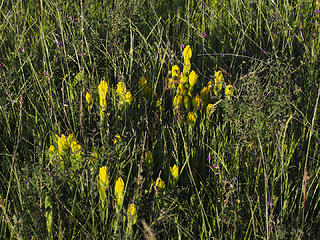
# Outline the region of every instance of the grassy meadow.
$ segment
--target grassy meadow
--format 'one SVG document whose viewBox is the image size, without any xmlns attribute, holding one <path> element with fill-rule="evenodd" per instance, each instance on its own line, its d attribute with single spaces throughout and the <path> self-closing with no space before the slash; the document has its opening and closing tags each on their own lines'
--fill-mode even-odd
<svg viewBox="0 0 320 240">
<path fill-rule="evenodd" d="M 320 78 L 320 2 L 316 0 L 282 0 L 276 1 L 246 0 L 175 0 L 171 1 L 155 0 L 78 0 L 0 0 L 0 239 L 228 239 L 320 239 L 320 120 L 319 116 Z"/>
</svg>

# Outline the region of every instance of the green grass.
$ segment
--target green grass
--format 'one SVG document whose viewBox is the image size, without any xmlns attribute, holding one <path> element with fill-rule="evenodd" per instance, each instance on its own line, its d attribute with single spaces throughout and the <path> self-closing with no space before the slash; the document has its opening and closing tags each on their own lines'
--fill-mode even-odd
<svg viewBox="0 0 320 240">
<path fill-rule="evenodd" d="M 0 1 L 0 235 L 1 239 L 255 239 L 317 239 L 320 235 L 319 99 L 320 95 L 319 74 L 320 37 L 319 33 L 320 13 L 315 12 L 320 6 L 315 1 L 243 1 L 239 0 L 219 1 L 195 1 L 191 0 L 159 1 L 132 0 L 128 1 L 62 1 L 42 0 L 15 1 Z M 184 61 L 181 44 L 192 48 L 191 68 L 199 77 L 190 94 L 184 94 L 180 108 L 175 108 L 177 89 L 171 89 L 168 81 L 172 74 L 172 65 L 178 65 L 182 72 Z M 220 93 L 216 95 L 211 89 L 207 98 L 201 93 L 219 69 L 225 78 Z M 115 92 L 119 81 L 126 83 L 126 90 L 132 93 L 132 101 L 129 105 Z M 120 176 L 124 182 L 123 206 L 117 207 L 115 183 Z M 104 80 L 107 84 L 106 108 L 99 106 L 99 83 Z M 99 171 L 102 166 L 107 166 L 108 186 L 99 188 Z M 63 149 L 59 139 L 63 135 L 75 134 Z M 130 203 L 135 203 L 137 213 L 132 217 L 128 216 L 127 210 Z M 87 107 L 86 94 L 90 91 L 94 100 L 92 110 Z M 224 91 L 230 83 L 235 90 L 229 101 Z M 179 166 L 179 176 L 176 180 L 169 170 L 174 165 Z M 199 109 L 191 105 L 191 100 L 197 95 L 201 97 Z M 139 88 L 139 78 L 145 76 L 148 84 Z M 188 116 L 193 111 L 197 117 L 194 126 Z M 211 114 L 205 111 L 209 103 L 216 106 Z M 147 162 L 145 152 L 152 152 L 153 161 Z M 161 178 L 166 186 L 157 186 L 156 179 Z M 121 140 L 114 144 L 115 134 L 120 134 Z M 82 146 L 80 152 L 71 149 Z M 52 144 L 55 150 L 48 151 Z M 189 83 L 184 85 L 188 92 Z M 145 94 L 147 86 L 151 91 Z"/>
</svg>

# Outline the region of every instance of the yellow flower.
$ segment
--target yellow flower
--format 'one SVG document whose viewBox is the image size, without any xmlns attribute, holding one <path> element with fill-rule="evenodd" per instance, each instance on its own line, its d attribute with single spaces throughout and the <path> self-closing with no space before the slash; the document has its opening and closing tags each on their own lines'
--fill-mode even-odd
<svg viewBox="0 0 320 240">
<path fill-rule="evenodd" d="M 119 98 L 123 100 L 125 99 L 126 92 L 127 92 L 126 88 L 126 84 L 123 82 L 118 82 L 116 90 L 116 92 Z"/>
<path fill-rule="evenodd" d="M 174 65 L 173 67 L 172 65 L 172 78 L 174 79 L 178 79 L 178 78 L 180 74 L 180 69 L 178 65 Z"/>
<path fill-rule="evenodd" d="M 182 100 L 182 96 L 180 95 L 176 95 L 173 100 L 173 104 L 175 108 L 179 108 L 181 104 Z"/>
<path fill-rule="evenodd" d="M 132 95 L 130 91 L 127 91 L 125 95 L 125 101 L 126 103 L 131 104 L 132 102 Z"/>
<path fill-rule="evenodd" d="M 140 77 L 139 82 L 139 88 L 140 88 L 144 87 L 147 83 L 147 79 L 144 77 Z"/>
<path fill-rule="evenodd" d="M 213 88 L 213 86 L 212 81 L 209 81 L 207 85 L 208 89 L 211 90 L 209 89 Z"/>
<path fill-rule="evenodd" d="M 203 102 L 206 103 L 208 99 L 209 89 L 206 87 L 205 87 L 201 90 L 200 95 L 200 97 Z"/>
<path fill-rule="evenodd" d="M 188 76 L 186 74 L 182 74 L 180 79 L 180 83 L 183 84 L 187 83 L 188 81 Z"/>
<path fill-rule="evenodd" d="M 233 95 L 233 87 L 230 83 L 228 86 L 227 84 L 225 91 L 225 95 L 227 96 L 228 100 L 230 100 L 232 95 Z"/>
<path fill-rule="evenodd" d="M 222 85 L 224 80 L 223 75 L 221 71 L 217 71 L 219 72 L 215 72 L 215 80 L 214 91 L 215 95 L 218 95 L 222 88 Z"/>
<path fill-rule="evenodd" d="M 183 52 L 183 56 L 185 60 L 188 59 L 189 61 L 192 56 L 192 51 L 190 45 L 188 45 L 184 48 Z"/>
<path fill-rule="evenodd" d="M 170 165 L 170 171 L 174 179 L 177 180 L 178 179 L 179 171 L 179 167 L 176 165 L 175 164 L 172 168 Z"/>
<path fill-rule="evenodd" d="M 107 167 L 105 166 L 101 167 L 100 166 L 99 173 L 99 178 L 97 182 L 97 186 L 100 197 L 100 200 L 103 202 L 105 202 L 107 196 L 106 195 L 106 191 L 108 187 L 109 182 L 108 178 L 108 174 Z"/>
<path fill-rule="evenodd" d="M 92 109 L 94 100 L 91 94 L 91 92 L 87 92 L 86 95 L 86 100 L 88 104 L 88 110 L 90 111 Z"/>
<path fill-rule="evenodd" d="M 52 145 L 51 144 L 48 150 L 49 155 L 50 154 L 54 154 L 55 150 L 55 147 Z"/>
<path fill-rule="evenodd" d="M 192 126 L 190 127 L 194 127 L 195 123 L 196 123 L 197 117 L 195 113 L 191 112 L 189 112 L 187 118 L 187 125 Z"/>
<path fill-rule="evenodd" d="M 191 64 L 190 59 L 185 59 L 183 66 L 183 73 L 188 73 L 189 72 L 191 68 Z"/>
<path fill-rule="evenodd" d="M 58 148 L 58 152 L 60 156 L 65 155 L 69 147 L 68 144 L 66 136 L 63 133 L 60 138 L 58 135 L 58 142 L 57 140 Z"/>
<path fill-rule="evenodd" d="M 181 95 L 182 96 L 186 95 L 186 90 L 184 86 L 185 85 L 179 84 L 179 86 L 177 88 L 177 95 Z"/>
<path fill-rule="evenodd" d="M 108 87 L 107 82 L 103 80 L 104 81 L 101 81 L 98 87 L 98 90 L 100 102 L 100 106 L 103 108 L 107 107 L 106 106 L 106 95 L 108 91 Z"/>
<path fill-rule="evenodd" d="M 212 104 L 208 104 L 206 108 L 206 114 L 209 115 L 214 111 L 214 105 Z"/>
<path fill-rule="evenodd" d="M 98 182 L 99 180 L 100 189 L 102 189 L 106 190 L 108 186 L 109 182 L 108 175 L 107 167 L 105 166 L 101 167 L 100 166 L 99 173 L 99 178 Z"/>
<path fill-rule="evenodd" d="M 161 178 L 159 176 L 156 180 L 155 187 L 160 190 L 163 190 L 165 188 L 165 184 Z"/>
<path fill-rule="evenodd" d="M 197 96 L 193 98 L 192 103 L 194 110 L 197 111 L 199 109 L 201 101 L 200 102 L 200 98 L 197 94 Z"/>
<path fill-rule="evenodd" d="M 78 144 L 76 140 L 73 140 L 70 145 L 70 147 L 73 153 L 80 153 L 81 152 L 81 148 L 80 144 Z"/>
<path fill-rule="evenodd" d="M 137 219 L 137 211 L 136 207 L 134 203 L 130 203 L 127 210 L 127 214 L 128 222 L 131 224 L 135 224 Z"/>
<path fill-rule="evenodd" d="M 149 165 L 149 167 L 152 166 L 153 162 L 153 155 L 151 151 L 147 151 L 149 152 L 145 152 L 145 161 L 148 167 Z"/>
<path fill-rule="evenodd" d="M 124 198 L 124 182 L 122 178 L 120 176 L 116 182 L 115 187 L 115 189 L 114 190 L 117 203 L 117 209 L 120 210 L 122 206 Z"/>
<path fill-rule="evenodd" d="M 192 87 L 196 84 L 198 77 L 198 76 L 195 71 L 192 71 L 189 75 L 189 83 L 191 88 L 194 88 Z"/>
<path fill-rule="evenodd" d="M 114 138 L 113 145 L 117 144 L 117 143 L 121 142 L 121 136 L 118 134 L 116 134 Z"/>
<path fill-rule="evenodd" d="M 215 73 L 215 82 L 216 84 L 220 84 L 221 83 L 222 84 L 224 79 L 223 76 L 222 72 L 220 70 L 216 72 Z"/>
<path fill-rule="evenodd" d="M 175 81 L 173 78 L 169 78 L 168 81 L 168 86 L 170 89 L 174 89 L 176 86 L 174 81 Z"/>
<path fill-rule="evenodd" d="M 191 109 L 190 108 L 190 101 L 188 96 L 184 96 L 184 105 L 187 110 Z"/>
</svg>

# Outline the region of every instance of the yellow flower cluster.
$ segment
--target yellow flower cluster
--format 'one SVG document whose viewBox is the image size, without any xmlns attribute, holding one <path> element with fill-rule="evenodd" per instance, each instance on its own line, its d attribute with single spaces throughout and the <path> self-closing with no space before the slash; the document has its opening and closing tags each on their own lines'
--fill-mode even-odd
<svg viewBox="0 0 320 240">
<path fill-rule="evenodd" d="M 99 172 L 99 177 L 97 182 L 97 186 L 100 196 L 101 201 L 104 202 L 106 199 L 106 191 L 108 187 L 109 184 L 108 171 L 106 166 L 102 166 L 104 167 L 100 167 Z"/>
<path fill-rule="evenodd" d="M 232 95 L 233 95 L 233 87 L 230 83 L 228 86 L 227 84 L 225 91 L 225 95 L 227 96 L 228 100 L 230 100 Z"/>
<path fill-rule="evenodd" d="M 196 83 L 197 83 L 198 77 L 197 73 L 194 71 L 190 72 L 191 68 L 191 62 L 190 60 L 192 55 L 192 51 L 190 45 L 189 45 L 187 46 L 186 46 L 183 52 L 184 62 L 183 70 L 182 74 L 178 65 L 176 65 L 172 66 L 171 74 L 171 78 L 169 78 L 168 83 L 170 89 L 176 89 L 176 94 L 173 100 L 173 104 L 175 109 L 179 109 L 183 103 L 186 109 L 189 110 L 191 105 L 191 99 L 192 95 L 191 93 Z"/>
<path fill-rule="evenodd" d="M 193 112 L 189 112 L 187 118 L 187 125 L 191 126 L 193 128 L 196 122 L 197 118 L 196 114 Z"/>
<path fill-rule="evenodd" d="M 224 80 L 222 72 L 220 70 L 216 72 L 215 73 L 215 80 L 214 78 L 215 83 L 213 89 L 214 87 L 214 93 L 215 95 L 219 95 L 219 94 L 222 89 L 223 84 Z"/>
<path fill-rule="evenodd" d="M 128 224 L 131 225 L 135 224 L 137 220 L 137 212 L 136 205 L 134 203 L 130 203 L 128 207 L 127 212 Z"/>
<path fill-rule="evenodd" d="M 107 82 L 105 80 L 101 80 L 98 86 L 99 103 L 100 109 L 100 118 L 102 123 L 104 119 L 104 113 L 106 109 L 107 105 L 106 97 L 109 89 Z M 121 106 L 126 103 L 127 104 L 131 104 L 132 102 L 133 97 L 131 92 L 126 90 L 126 85 L 125 83 L 120 81 L 118 83 L 115 91 L 120 100 L 119 105 Z M 93 106 L 94 100 L 94 99 L 90 90 L 86 94 L 85 98 L 88 105 L 88 111 L 90 112 Z M 143 81 L 142 79 L 141 83 L 139 81 L 139 84 L 143 85 Z M 148 91 L 148 89 L 145 90 Z"/>
<path fill-rule="evenodd" d="M 121 209 L 123 204 L 124 196 L 124 182 L 122 178 L 120 176 L 116 182 L 114 190 L 116 199 L 116 210 L 118 213 Z"/>
<path fill-rule="evenodd" d="M 222 72 L 220 70 L 216 72 L 215 71 L 214 81 L 215 83 L 213 87 L 214 91 L 214 93 L 217 97 L 219 95 L 223 87 L 224 80 Z M 233 86 L 230 84 L 225 87 L 225 96 L 230 100 L 233 95 Z M 211 88 L 212 84 L 210 81 L 210 86 Z M 209 87 L 209 82 L 208 85 Z"/>
<path fill-rule="evenodd" d="M 163 180 L 159 177 L 156 179 L 155 186 L 157 190 L 163 190 L 165 188 L 165 184 Z"/>
<path fill-rule="evenodd" d="M 56 136 L 57 138 L 58 152 L 60 157 L 67 155 L 69 152 L 69 148 L 71 151 L 71 153 L 76 154 L 81 154 L 81 145 L 78 143 L 73 134 L 69 134 L 67 138 L 63 133 L 60 138 L 57 134 Z M 54 148 L 54 146 L 51 146 L 51 152 Z"/>
<path fill-rule="evenodd" d="M 107 82 L 103 80 L 104 81 L 101 81 L 98 87 L 98 91 L 100 103 L 100 107 L 103 109 L 105 109 L 107 105 L 106 104 L 106 95 L 108 91 L 108 87 Z"/>
<path fill-rule="evenodd" d="M 71 164 L 73 170 L 75 171 L 81 166 L 82 158 L 82 154 L 83 154 L 81 145 L 78 142 L 75 138 L 73 134 L 68 134 L 70 135 L 66 136 L 63 134 L 60 136 L 56 135 L 56 139 L 57 139 L 56 143 L 57 145 L 58 155 L 60 159 L 60 166 L 62 170 L 64 170 L 66 166 Z M 56 148 L 52 144 L 49 148 L 48 152 L 50 157 L 52 158 L 55 153 Z"/>
<path fill-rule="evenodd" d="M 174 180 L 177 180 L 179 175 L 179 168 L 175 163 L 175 165 L 171 167 L 170 165 L 170 171 L 172 176 Z"/>
<path fill-rule="evenodd" d="M 184 60 L 183 71 L 184 73 L 188 73 L 190 71 L 191 67 L 191 63 L 190 59 L 192 56 L 192 51 L 190 45 L 188 45 L 184 48 L 183 53 Z"/>
<path fill-rule="evenodd" d="M 124 103 L 131 104 L 132 102 L 132 95 L 130 91 L 127 91 L 126 86 L 127 85 L 123 82 L 118 82 L 116 90 L 116 93 L 120 100 L 119 104 L 121 107 Z"/>
<path fill-rule="evenodd" d="M 90 111 L 91 110 L 93 106 L 94 100 L 92 96 L 91 91 L 90 91 L 86 93 L 86 99 L 88 106 L 88 111 Z"/>
</svg>

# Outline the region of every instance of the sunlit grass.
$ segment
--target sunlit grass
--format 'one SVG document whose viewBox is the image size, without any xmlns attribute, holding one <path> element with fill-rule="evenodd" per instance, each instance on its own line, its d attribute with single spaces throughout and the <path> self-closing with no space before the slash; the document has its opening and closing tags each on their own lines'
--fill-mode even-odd
<svg viewBox="0 0 320 240">
<path fill-rule="evenodd" d="M 30 1 L 3 1 L 0 5 L 0 160 L 0 238 L 7 239 L 216 239 L 315 239 L 320 235 L 319 154 L 320 141 L 319 130 L 319 40 L 320 6 L 318 1 L 192 1 L 82 1 L 78 2 L 42 0 Z"/>
</svg>

